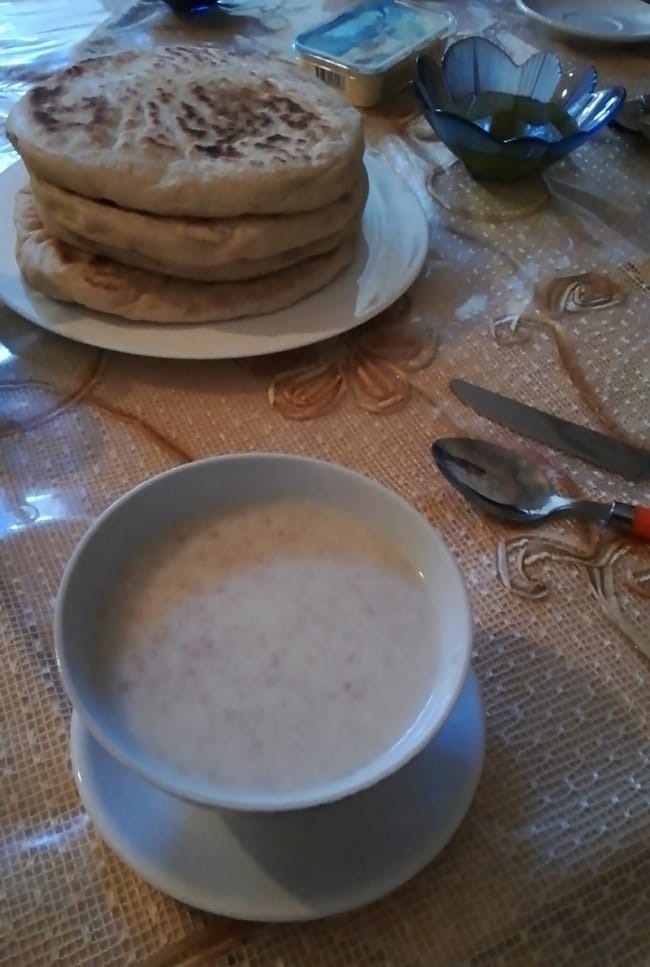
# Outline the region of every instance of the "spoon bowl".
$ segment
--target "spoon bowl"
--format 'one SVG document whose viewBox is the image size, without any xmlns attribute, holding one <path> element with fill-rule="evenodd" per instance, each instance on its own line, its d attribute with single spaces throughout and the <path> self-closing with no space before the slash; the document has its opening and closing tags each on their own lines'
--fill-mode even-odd
<svg viewBox="0 0 650 967">
<path fill-rule="evenodd" d="M 545 521 L 550 512 L 556 511 L 558 497 L 552 485 L 540 467 L 520 455 L 489 442 L 463 438 L 449 438 L 435 442 L 432 449 L 434 460 L 445 478 L 477 507 L 492 516 L 515 523 L 532 523 Z"/>
<path fill-rule="evenodd" d="M 444 477 L 478 509 L 487 515 L 516 524 L 539 524 L 551 518 L 561 516 L 575 517 L 606 526 L 612 526 L 646 540 L 650 540 L 650 509 L 614 501 L 604 503 L 560 496 L 541 466 L 510 450 L 486 441 L 466 438 L 448 438 L 436 441 L 432 447 L 434 460 Z"/>
</svg>

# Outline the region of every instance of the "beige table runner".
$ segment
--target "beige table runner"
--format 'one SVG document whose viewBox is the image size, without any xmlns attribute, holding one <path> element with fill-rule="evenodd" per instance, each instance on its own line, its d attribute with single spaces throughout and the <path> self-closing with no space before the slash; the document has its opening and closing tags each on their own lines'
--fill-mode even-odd
<svg viewBox="0 0 650 967">
<path fill-rule="evenodd" d="M 533 185 L 489 192 L 475 185 L 429 132 L 406 95 L 367 116 L 370 145 L 412 184 L 430 218 L 431 246 L 425 269 L 410 294 L 377 323 L 327 345 L 279 358 L 229 364 L 148 360 L 106 353 L 57 339 L 0 308 L 0 943 L 0 963 L 22 967 L 129 964 L 270 967 L 433 967 L 439 965 L 645 965 L 650 963 L 650 666 L 641 651 L 650 645 L 650 554 L 642 547 L 558 523 L 527 534 L 479 518 L 433 469 L 428 450 L 433 438 L 459 431 L 488 436 L 545 459 L 560 482 L 598 497 L 649 501 L 650 492 L 500 431 L 461 407 L 446 388 L 450 376 L 461 376 L 650 447 L 650 197 L 647 178 L 650 147 L 611 128 Z M 190 911 L 142 883 L 101 843 L 79 804 L 68 762 L 69 707 L 55 671 L 51 627 L 53 600 L 64 564 L 78 538 L 108 503 L 148 475 L 198 456 L 246 450 L 280 450 L 317 455 L 368 473 L 402 493 L 439 527 L 463 566 L 476 613 L 475 666 L 485 698 L 489 739 L 485 769 L 475 803 L 453 842 L 427 870 L 391 897 L 357 913 L 303 926 L 242 925 Z M 185 26 L 155 0 L 126 5 L 85 0 L 74 8 L 29 0 L 0 1 L 0 113 L 43 72 L 86 53 L 184 38 L 286 56 L 294 33 L 345 3 L 261 0 L 202 25 Z M 572 62 L 597 62 L 604 80 L 624 82 L 633 93 L 650 86 L 645 47 L 614 51 L 569 48 L 531 27 L 509 4 L 452 3 L 460 33 L 486 32 L 520 60 L 533 47 L 551 45 Z M 3 139 L 0 168 L 14 158 Z"/>
</svg>

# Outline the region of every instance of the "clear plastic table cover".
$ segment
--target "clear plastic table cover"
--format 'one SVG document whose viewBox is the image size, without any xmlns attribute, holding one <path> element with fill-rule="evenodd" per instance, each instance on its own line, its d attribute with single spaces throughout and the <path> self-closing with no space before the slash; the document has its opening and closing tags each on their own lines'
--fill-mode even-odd
<svg viewBox="0 0 650 967">
<path fill-rule="evenodd" d="M 350 336 L 287 357 L 227 364 L 150 360 L 103 352 L 62 340 L 0 309 L 0 963 L 22 967 L 129 964 L 270 967 L 428 967 L 435 965 L 644 965 L 650 963 L 650 724 L 649 720 L 650 556 L 643 546 L 562 522 L 525 532 L 479 518 L 433 469 L 428 451 L 433 438 L 457 432 L 488 436 L 541 458 L 565 489 L 605 499 L 648 500 L 648 486 L 631 484 L 522 440 L 475 417 L 450 396 L 448 380 L 457 375 L 650 447 L 650 204 L 647 143 L 612 127 L 534 184 L 489 189 L 476 185 L 432 135 L 407 94 L 367 114 L 368 144 L 412 184 L 430 218 L 431 246 L 425 269 L 410 294 L 382 318 Z M 238 924 L 187 909 L 147 886 L 104 847 L 80 805 L 67 757 L 70 708 L 57 676 L 52 644 L 52 605 L 63 567 L 76 541 L 109 502 L 146 477 L 174 464 L 210 454 L 257 449 L 314 454 L 359 469 L 395 488 L 426 514 L 454 549 L 469 585 L 476 616 L 475 665 L 486 704 L 488 735 L 486 767 L 473 807 L 453 842 L 427 870 L 391 897 L 357 913 L 299 927 Z M 161 1 L 0 0 L 0 120 L 33 81 L 88 54 L 183 39 L 287 58 L 294 35 L 346 5 L 344 0 L 250 0 L 187 23 L 174 16 Z M 596 63 L 603 81 L 622 82 L 634 96 L 647 84 L 647 48 L 570 48 L 532 26 L 510 3 L 453 2 L 458 34 L 485 33 L 521 61 L 533 48 L 554 47 L 569 63 Z M 0 135 L 0 170 L 16 158 Z"/>
</svg>

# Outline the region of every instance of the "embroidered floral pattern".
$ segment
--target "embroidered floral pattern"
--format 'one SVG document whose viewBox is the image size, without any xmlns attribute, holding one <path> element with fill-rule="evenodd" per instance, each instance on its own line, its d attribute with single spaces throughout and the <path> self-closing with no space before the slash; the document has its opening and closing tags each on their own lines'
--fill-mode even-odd
<svg viewBox="0 0 650 967">
<path fill-rule="evenodd" d="M 553 314 L 584 312 L 612 307 L 625 301 L 625 294 L 623 288 L 607 274 L 600 272 L 589 272 L 580 274 L 556 277 L 540 285 L 536 291 L 536 301 L 540 308 Z"/>
<path fill-rule="evenodd" d="M 411 315 L 409 298 L 403 297 L 371 323 L 302 354 L 300 364 L 277 373 L 273 378 L 268 389 L 269 404 L 290 420 L 307 420 L 322 416 L 332 410 L 350 393 L 361 409 L 372 414 L 395 411 L 407 402 L 413 390 L 411 376 L 426 367 L 435 357 L 437 341 L 435 332 L 421 324 L 421 320 Z"/>
<path fill-rule="evenodd" d="M 509 590 L 520 596 L 533 600 L 545 599 L 551 594 L 551 588 L 543 573 L 545 565 L 551 564 L 555 567 L 578 567 L 585 575 L 590 593 L 607 619 L 648 658 L 650 658 L 650 638 L 642 629 L 642 623 L 633 621 L 627 614 L 624 602 L 625 592 L 642 599 L 650 599 L 650 568 L 635 568 L 630 562 L 632 546 L 620 541 L 599 541 L 589 550 L 581 551 L 567 542 L 531 535 L 522 535 L 499 542 L 497 553 L 497 568 L 500 581 Z M 615 569 L 621 562 L 626 565 L 622 582 L 617 582 Z M 622 583 L 622 588 L 617 589 L 617 583 Z"/>
</svg>

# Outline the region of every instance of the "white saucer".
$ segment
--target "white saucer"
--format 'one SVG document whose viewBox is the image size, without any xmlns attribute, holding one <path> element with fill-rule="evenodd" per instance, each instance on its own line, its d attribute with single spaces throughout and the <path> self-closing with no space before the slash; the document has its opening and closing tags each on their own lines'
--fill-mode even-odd
<svg viewBox="0 0 650 967">
<path fill-rule="evenodd" d="M 637 43 L 650 39 L 650 4 L 640 0 L 592 0 L 517 0 L 517 6 L 528 16 L 555 31 L 570 36 L 595 41 L 610 43 Z"/>
<path fill-rule="evenodd" d="M 364 905 L 388 893 L 416 874 L 445 846 L 461 822 L 474 796 L 483 764 L 485 737 L 483 705 L 476 676 L 472 672 L 446 724 L 430 745 L 399 773 L 369 790 L 335 804 L 295 813 L 245 814 L 200 807 L 171 797 L 119 765 L 97 744 L 73 713 L 71 731 L 71 754 L 76 783 L 86 809 L 98 831 L 119 856 L 143 878 L 176 899 L 203 910 L 236 918 L 265 921 L 297 921 L 323 917 Z"/>
<path fill-rule="evenodd" d="M 49 299 L 34 290 L 24 281 L 16 263 L 14 251 L 13 198 L 28 176 L 21 161 L 0 174 L 0 299 L 25 318 L 50 331 L 79 342 L 106 349 L 160 358 L 223 359 L 269 354 L 312 344 L 349 330 L 369 320 L 398 299 L 416 279 L 425 259 L 429 243 L 427 218 L 411 189 L 385 162 L 368 154 L 365 159 L 370 185 L 357 254 L 349 270 L 314 295 L 282 311 L 229 322 L 195 325 L 158 325 L 122 322 L 116 317 Z"/>
</svg>

